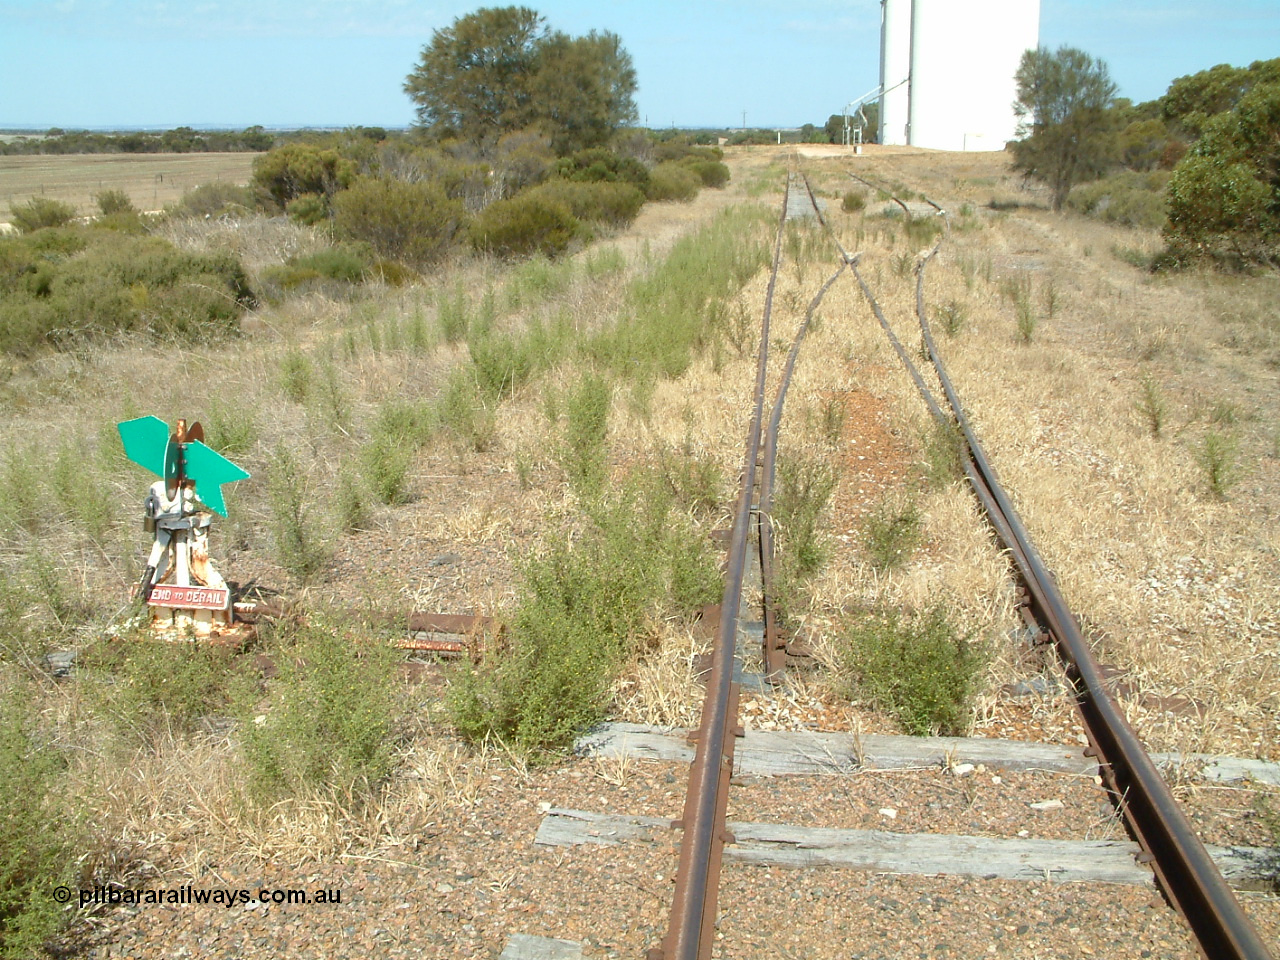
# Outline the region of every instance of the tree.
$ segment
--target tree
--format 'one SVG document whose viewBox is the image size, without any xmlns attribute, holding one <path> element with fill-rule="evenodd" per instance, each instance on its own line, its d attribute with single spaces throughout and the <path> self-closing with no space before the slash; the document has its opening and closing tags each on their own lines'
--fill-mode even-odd
<svg viewBox="0 0 1280 960">
<path fill-rule="evenodd" d="M 1228 111 L 1219 113 L 1205 125 L 1202 137 L 1176 166 L 1168 190 L 1168 224 L 1164 232 L 1175 252 L 1205 253 L 1217 256 L 1225 254 L 1237 262 L 1280 262 L 1280 81 L 1256 85 Z"/>
<path fill-rule="evenodd" d="M 528 82 L 533 98 L 535 122 L 551 136 L 553 150 L 561 156 L 586 148 L 604 145 L 618 129 L 636 121 L 637 113 L 633 98 L 636 88 L 636 76 L 631 59 L 616 34 L 592 31 L 584 37 L 572 38 L 563 33 L 552 34 L 540 45 L 535 72 Z"/>
<path fill-rule="evenodd" d="M 526 7 L 484 8 L 456 20 L 451 27 L 435 31 L 430 45 L 424 48 L 418 66 L 406 79 L 404 90 L 415 103 L 419 122 L 439 135 L 453 135 L 478 144 L 497 139 L 501 134 L 528 125 L 532 115 L 527 78 L 533 73 L 540 43 L 546 36 L 544 21 L 540 14 Z"/>
<path fill-rule="evenodd" d="M 1020 119 L 1019 140 L 1013 144 L 1015 168 L 1050 186 L 1053 210 L 1060 210 L 1074 184 L 1097 178 L 1105 172 L 1114 154 L 1113 118 L 1108 109 L 1118 90 L 1104 63 L 1077 49 L 1065 46 L 1052 53 L 1043 47 L 1025 52 L 1016 75 L 1017 97 L 1014 107 Z"/>
<path fill-rule="evenodd" d="M 1256 61 L 1246 68 L 1238 68 L 1225 64 L 1220 64 L 1198 73 L 1177 78 L 1158 102 L 1163 118 L 1192 138 L 1200 137 L 1210 119 L 1233 108 L 1257 85 L 1280 82 L 1280 58 L 1266 61 Z"/>
<path fill-rule="evenodd" d="M 431 43 L 423 48 L 419 64 L 407 78 L 403 90 L 414 101 L 419 122 L 439 139 L 457 137 L 488 153 L 502 136 L 533 125 L 552 138 L 553 147 L 559 155 L 604 143 L 621 127 L 635 121 L 636 76 L 631 60 L 616 34 L 593 31 L 579 38 L 547 30 L 543 16 L 526 7 L 483 8 L 434 33 Z"/>
</svg>

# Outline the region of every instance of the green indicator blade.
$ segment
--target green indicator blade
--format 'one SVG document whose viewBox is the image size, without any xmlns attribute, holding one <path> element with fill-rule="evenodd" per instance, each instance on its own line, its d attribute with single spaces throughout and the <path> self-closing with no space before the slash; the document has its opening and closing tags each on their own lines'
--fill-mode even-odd
<svg viewBox="0 0 1280 960">
<path fill-rule="evenodd" d="M 198 440 L 185 444 L 185 468 L 186 478 L 195 481 L 197 495 L 204 503 L 225 518 L 227 514 L 221 488 L 222 484 L 249 478 L 249 473 Z"/>
<path fill-rule="evenodd" d="M 158 418 L 152 415 L 118 423 L 118 428 L 126 457 L 131 461 L 161 477 L 166 475 L 166 449 L 169 443 L 170 431 L 168 426 Z"/>
</svg>

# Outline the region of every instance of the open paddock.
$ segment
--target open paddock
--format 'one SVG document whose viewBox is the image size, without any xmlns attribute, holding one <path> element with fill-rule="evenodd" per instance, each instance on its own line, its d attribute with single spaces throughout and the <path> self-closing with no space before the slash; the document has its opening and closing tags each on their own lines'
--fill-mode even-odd
<svg viewBox="0 0 1280 960">
<path fill-rule="evenodd" d="M 123 190 L 140 210 L 157 210 L 179 199 L 188 190 L 199 185 L 219 181 L 245 185 L 251 177 L 253 161 L 259 153 L 118 154 L 11 156 L 0 156 L 0 223 L 10 222 L 11 208 L 39 195 L 73 204 L 82 216 L 97 213 L 95 195 L 107 189 Z"/>
</svg>

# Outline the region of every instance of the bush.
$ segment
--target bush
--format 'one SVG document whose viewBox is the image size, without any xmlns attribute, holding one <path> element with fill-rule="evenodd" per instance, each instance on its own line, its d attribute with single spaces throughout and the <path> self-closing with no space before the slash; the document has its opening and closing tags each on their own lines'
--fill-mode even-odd
<svg viewBox="0 0 1280 960">
<path fill-rule="evenodd" d="M 1280 81 L 1255 85 L 1230 111 L 1221 113 L 1208 122 L 1201 140 L 1178 162 L 1169 185 L 1169 222 L 1165 233 L 1175 253 L 1204 254 L 1245 263 L 1280 263 L 1280 173 L 1275 162 L 1275 144 L 1280 135 Z"/>
<path fill-rule="evenodd" d="M 127 194 L 123 190 L 109 189 L 98 193 L 95 198 L 102 216 L 107 217 L 117 214 L 136 214 L 138 211 Z"/>
<path fill-rule="evenodd" d="M 252 192 L 249 188 L 223 182 L 216 182 L 198 186 L 186 192 L 176 205 L 165 210 L 170 216 L 202 218 L 216 218 L 226 215 L 239 215 L 252 211 L 255 205 Z"/>
<path fill-rule="evenodd" d="M 700 176 L 683 164 L 673 163 L 661 163 L 652 170 L 649 183 L 646 188 L 646 195 L 650 201 L 676 201 L 687 202 L 695 198 L 702 183 Z"/>
<path fill-rule="evenodd" d="M 352 284 L 359 283 L 366 279 L 372 269 L 373 260 L 372 251 L 364 244 L 341 244 L 336 246 L 325 248 L 307 256 L 290 258 L 285 264 L 272 266 L 263 271 L 262 279 L 264 284 L 281 291 L 291 290 L 317 280 L 328 280 L 340 283 Z"/>
<path fill-rule="evenodd" d="M 727 165 L 715 160 L 703 160 L 694 159 L 685 161 L 684 166 L 693 171 L 700 179 L 702 186 L 719 189 L 724 187 L 730 180 L 730 171 Z"/>
<path fill-rule="evenodd" d="M 312 615 L 306 625 L 281 637 L 274 657 L 280 673 L 268 683 L 269 705 L 246 704 L 242 744 L 249 767 L 251 794 L 267 803 L 284 795 L 305 795 L 314 791 L 344 798 L 368 799 L 374 796 L 392 769 L 394 649 L 382 643 L 360 643 L 340 624 Z"/>
<path fill-rule="evenodd" d="M 1109 222 L 1131 226 L 1158 229 L 1164 225 L 1166 218 L 1165 191 L 1171 175 L 1165 171 L 1155 171 L 1148 173 L 1126 171 L 1115 176 L 1075 187 L 1068 196 L 1067 205 L 1080 213 Z"/>
<path fill-rule="evenodd" d="M 306 226 L 313 226 L 322 222 L 328 218 L 330 214 L 329 204 L 326 198 L 317 194 L 304 194 L 289 201 L 286 206 L 286 212 L 291 220 Z"/>
<path fill-rule="evenodd" d="M 335 229 L 340 236 L 367 242 L 382 256 L 418 265 L 432 264 L 448 253 L 466 221 L 462 202 L 449 198 L 442 187 L 434 183 L 410 183 L 387 179 L 363 178 L 336 196 L 333 203 Z"/>
<path fill-rule="evenodd" d="M 952 625 L 941 603 L 923 612 L 908 614 L 889 608 L 865 611 L 854 617 L 844 626 L 841 653 L 842 664 L 852 679 L 850 694 L 869 700 L 893 715 L 911 735 L 963 735 L 970 721 L 970 708 L 987 657 Z"/>
<path fill-rule="evenodd" d="M 627 226 L 636 218 L 646 198 L 640 189 L 628 183 L 594 182 L 578 182 L 563 180 L 552 180 L 533 189 L 524 194 L 566 207 L 578 220 L 597 222 L 619 227 Z"/>
<path fill-rule="evenodd" d="M 131 332 L 198 343 L 235 333 L 241 312 L 255 301 L 240 263 L 231 254 L 195 254 L 182 252 L 159 238 L 130 236 L 113 231 L 80 229 L 74 239 L 59 231 L 42 231 L 30 237 L 0 239 L 0 269 L 0 350 L 21 356 Z M 64 251 L 80 247 L 80 255 L 69 258 Z"/>
<path fill-rule="evenodd" d="M 599 147 L 579 151 L 557 161 L 554 168 L 557 176 L 565 180 L 580 182 L 626 182 L 642 187 L 649 182 L 650 173 L 643 163 L 631 157 L 623 157 L 605 148 Z"/>
<path fill-rule="evenodd" d="M 845 212 L 850 213 L 862 211 L 866 205 L 866 198 L 864 193 L 860 191 L 851 190 L 844 193 L 842 200 L 842 208 Z"/>
<path fill-rule="evenodd" d="M 513 615 L 511 648 L 489 656 L 478 670 L 465 665 L 454 678 L 449 700 L 452 719 L 462 737 L 477 743 L 493 736 L 534 759 L 544 759 L 569 746 L 577 733 L 600 719 L 609 700 L 611 687 L 623 664 L 641 651 L 650 619 L 672 613 L 689 613 L 720 596 L 722 586 L 711 546 L 673 506 L 658 477 L 638 477 L 612 501 L 596 504 L 591 511 L 592 526 L 576 544 L 562 543 L 526 566 L 522 596 Z"/>
<path fill-rule="evenodd" d="M 65 226 L 76 218 L 76 209 L 68 203 L 42 197 L 36 197 L 21 205 L 10 205 L 11 223 L 19 233 L 28 234 L 44 228 Z"/>
<path fill-rule="evenodd" d="M 51 744 L 40 740 L 36 726 L 33 691 L 15 682 L 0 693 L 0 850 L 5 854 L 0 859 L 0 955 L 19 959 L 43 955 L 43 947 L 63 927 L 67 913 L 49 894 L 58 885 L 75 886 L 75 867 L 79 850 L 83 848 L 74 821 L 70 821 L 58 800 L 66 794 L 62 779 L 63 759 Z"/>
<path fill-rule="evenodd" d="M 278 208 L 284 210 L 293 199 L 308 194 L 330 197 L 355 181 L 356 163 L 335 150 L 308 143 L 295 142 L 285 144 L 255 158 L 253 165 L 253 183 Z"/>
<path fill-rule="evenodd" d="M 506 258 L 516 258 L 537 255 L 553 258 L 565 252 L 578 231 L 579 223 L 564 204 L 537 195 L 531 191 L 506 200 L 499 200 L 489 205 L 471 224 L 470 243 L 478 251 Z"/>
</svg>

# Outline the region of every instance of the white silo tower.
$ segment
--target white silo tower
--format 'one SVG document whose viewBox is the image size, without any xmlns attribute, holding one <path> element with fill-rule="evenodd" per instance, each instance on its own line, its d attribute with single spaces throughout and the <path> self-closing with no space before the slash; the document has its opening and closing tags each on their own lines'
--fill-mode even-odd
<svg viewBox="0 0 1280 960">
<path fill-rule="evenodd" d="M 907 61 L 905 136 L 896 136 L 894 126 L 882 124 L 883 143 L 899 143 L 944 150 L 999 150 L 1015 136 L 1017 121 L 1012 105 L 1016 97 L 1015 74 L 1024 51 L 1038 46 L 1039 0 L 882 0 L 882 82 L 887 80 L 886 63 L 900 74 L 904 48 Z M 889 99 L 903 88 L 890 92 L 891 82 L 884 82 L 881 111 L 893 125 L 902 127 L 901 105 Z M 903 31 L 904 9 L 909 10 L 910 29 Z"/>
<path fill-rule="evenodd" d="M 881 66 L 880 77 L 881 92 L 879 122 L 879 142 L 883 144 L 900 145 L 908 143 L 907 137 L 909 118 L 909 81 L 911 66 L 911 40 L 912 0 L 882 0 Z"/>
</svg>

